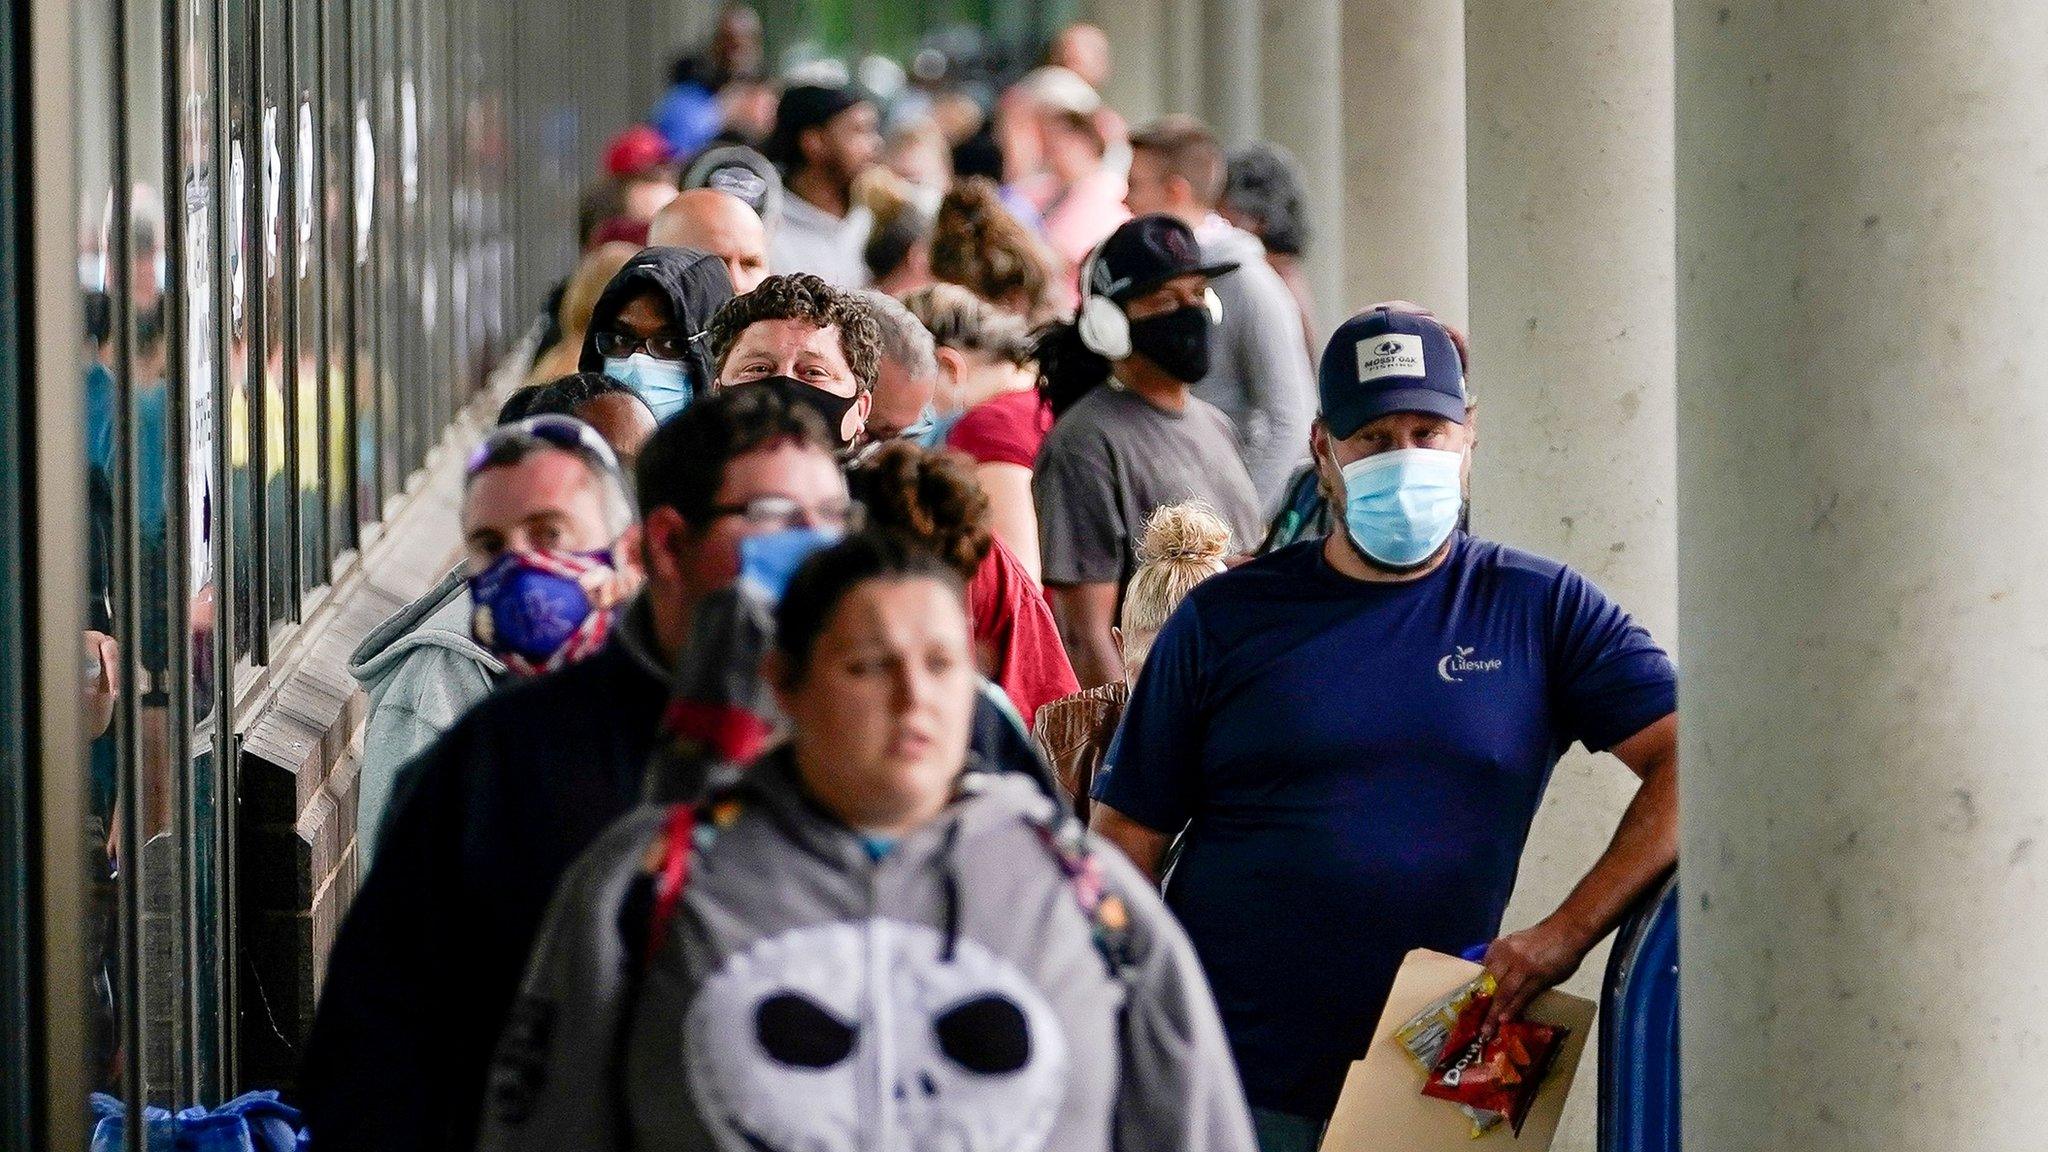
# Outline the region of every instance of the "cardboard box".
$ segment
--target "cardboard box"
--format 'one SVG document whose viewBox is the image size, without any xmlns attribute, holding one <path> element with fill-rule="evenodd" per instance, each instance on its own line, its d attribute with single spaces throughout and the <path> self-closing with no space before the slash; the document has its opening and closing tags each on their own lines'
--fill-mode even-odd
<svg viewBox="0 0 2048 1152">
<path fill-rule="evenodd" d="M 1543 1152 L 1552 1144 L 1584 1048 L 1592 1038 L 1596 1005 L 1589 1000 L 1554 990 L 1540 996 L 1524 1015 L 1528 1019 L 1571 1029 L 1517 1137 L 1505 1122 L 1478 1139 L 1472 1138 L 1469 1120 L 1454 1104 L 1421 1095 L 1424 1078 L 1391 1034 L 1424 1007 L 1480 973 L 1478 964 L 1426 950 L 1415 950 L 1404 959 L 1366 1057 L 1353 1065 L 1321 1147 L 1324 1152 L 1486 1152 L 1490 1149 Z"/>
</svg>

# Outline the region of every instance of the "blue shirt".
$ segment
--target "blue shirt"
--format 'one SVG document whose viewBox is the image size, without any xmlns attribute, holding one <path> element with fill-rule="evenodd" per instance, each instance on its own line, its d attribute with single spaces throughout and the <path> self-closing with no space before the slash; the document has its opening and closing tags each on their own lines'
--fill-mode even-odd
<svg viewBox="0 0 2048 1152">
<path fill-rule="evenodd" d="M 1575 571 L 1548 560 L 1459 534 L 1442 566 L 1402 584 L 1354 581 L 1328 568 L 1319 539 L 1299 543 L 1201 583 L 1167 622 L 1151 649 L 1093 795 L 1158 832 L 1189 831 L 1166 894 L 1204 962 L 1252 1105 L 1318 1118 L 1331 1113 L 1350 1062 L 1364 1055 L 1402 956 L 1420 946 L 1454 954 L 1497 935 L 1530 825 L 1555 762 L 1574 741 L 1606 750 L 1676 709 L 1675 670 L 1667 655 L 1633 619 Z"/>
</svg>

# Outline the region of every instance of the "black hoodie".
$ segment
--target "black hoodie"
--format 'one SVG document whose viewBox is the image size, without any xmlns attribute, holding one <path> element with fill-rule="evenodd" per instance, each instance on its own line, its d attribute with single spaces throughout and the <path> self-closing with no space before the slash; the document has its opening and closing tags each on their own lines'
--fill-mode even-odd
<svg viewBox="0 0 2048 1152">
<path fill-rule="evenodd" d="M 631 258 L 609 282 L 594 306 L 580 356 L 579 371 L 604 372 L 605 359 L 596 349 L 597 333 L 612 330 L 620 313 L 636 299 L 653 291 L 665 298 L 674 330 L 694 339 L 684 363 L 700 393 L 708 391 L 715 371 L 710 351 L 702 336 L 718 308 L 735 295 L 725 264 L 712 254 L 685 247 L 648 247 Z"/>
</svg>

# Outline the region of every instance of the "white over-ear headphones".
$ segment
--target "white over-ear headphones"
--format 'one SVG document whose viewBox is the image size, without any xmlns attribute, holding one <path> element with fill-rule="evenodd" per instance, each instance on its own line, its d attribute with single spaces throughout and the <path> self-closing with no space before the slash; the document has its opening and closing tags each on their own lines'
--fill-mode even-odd
<svg viewBox="0 0 2048 1152">
<path fill-rule="evenodd" d="M 1131 354 L 1130 321 L 1121 306 L 1108 296 L 1096 293 L 1096 279 L 1101 248 L 1098 244 L 1083 263 L 1080 279 L 1082 302 L 1076 321 L 1078 334 L 1084 347 L 1112 361 L 1122 360 Z"/>
</svg>

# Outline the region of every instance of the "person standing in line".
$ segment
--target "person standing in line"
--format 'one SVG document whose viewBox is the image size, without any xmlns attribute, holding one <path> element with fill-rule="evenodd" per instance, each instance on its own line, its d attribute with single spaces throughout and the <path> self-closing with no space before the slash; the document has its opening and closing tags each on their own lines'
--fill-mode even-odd
<svg viewBox="0 0 2048 1152">
<path fill-rule="evenodd" d="M 1318 357 L 1321 347 L 1316 335 L 1316 306 L 1303 259 L 1313 238 L 1308 220 L 1305 188 L 1298 161 L 1285 147 L 1267 141 L 1254 141 L 1232 151 L 1228 157 L 1226 186 L 1218 211 L 1227 221 L 1257 238 L 1265 248 L 1267 261 L 1292 294 L 1301 315 L 1304 346 L 1312 363 Z"/>
<path fill-rule="evenodd" d="M 1194 232 L 1205 262 L 1235 264 L 1239 271 L 1216 286 L 1221 308 L 1209 371 L 1193 388 L 1194 394 L 1219 408 L 1233 423 L 1239 448 L 1264 512 L 1275 508 L 1296 466 L 1305 461 L 1308 430 L 1315 406 L 1313 373 L 1300 336 L 1300 315 L 1292 294 L 1266 260 L 1266 251 L 1256 238 L 1216 214 L 1226 177 L 1224 152 L 1211 132 L 1192 117 L 1171 116 L 1135 134 L 1127 201 L 1133 212 L 1163 212 L 1187 224 Z"/>
<path fill-rule="evenodd" d="M 799 85 L 786 90 L 780 102 L 769 154 L 784 166 L 786 191 L 780 224 L 770 236 L 770 268 L 777 274 L 811 272 L 837 287 L 865 287 L 869 277 L 862 255 L 873 223 L 871 214 L 854 197 L 855 180 L 881 156 L 876 106 L 850 86 Z"/>
<path fill-rule="evenodd" d="M 724 264 L 713 254 L 690 248 L 653 247 L 636 253 L 609 282 L 594 306 L 579 361 L 580 371 L 601 372 L 631 386 L 662 424 L 709 391 L 712 363 L 701 338 L 709 321 L 734 295 Z"/>
<path fill-rule="evenodd" d="M 1019 183 L 1018 189 L 1040 214 L 1044 237 L 1065 264 L 1060 282 L 1070 304 L 1077 298 L 1079 267 L 1088 253 L 1133 213 L 1125 207 L 1125 177 L 1106 163 L 1107 142 L 1096 119 L 1103 105 L 1097 92 L 1078 76 L 1063 67 L 1047 65 L 1028 73 L 1015 88 L 1023 110 L 1029 110 L 1042 156 L 1043 170 Z"/>
<path fill-rule="evenodd" d="M 792 734 L 704 804 L 645 806 L 615 824 L 564 879 L 494 1060 L 483 1152 L 656 1149 L 666 1152 L 787 1152 L 889 1150 L 1254 1152 L 1253 1135 L 1212 1001 L 1184 935 L 1130 863 L 1091 838 L 1025 775 L 977 773 L 969 739 L 977 692 L 960 577 L 936 558 L 893 537 L 861 533 L 811 557 L 797 572 L 775 611 L 773 647 L 762 663 Z"/>
<path fill-rule="evenodd" d="M 752 293 L 733 298 L 712 317 L 703 343 L 714 364 L 719 390 L 756 386 L 777 392 L 787 401 L 817 413 L 842 455 L 858 446 L 872 409 L 882 354 L 882 328 L 874 310 L 851 291 L 834 288 L 818 276 L 800 273 L 770 276 Z"/>
<path fill-rule="evenodd" d="M 492 432 L 478 448 L 465 480 L 460 522 L 466 557 L 435 587 L 375 628 L 352 653 L 349 671 L 368 693 L 357 793 L 358 856 L 365 871 L 373 860 L 384 815 L 401 769 L 509 677 L 529 676 L 589 656 L 611 627 L 616 608 L 638 588 L 637 551 L 630 537 L 633 510 L 615 451 L 593 427 L 551 411 L 535 413 Z M 627 393 L 647 431 L 654 426 L 643 405 Z M 607 377 L 588 378 L 624 390 Z"/>
<path fill-rule="evenodd" d="M 1260 506 L 1227 416 L 1191 393 L 1191 385 L 1208 374 L 1213 322 L 1211 280 L 1237 271 L 1234 264 L 1205 262 L 1189 225 L 1170 216 L 1148 214 L 1121 225 L 1088 261 L 1083 307 L 1077 320 L 1043 331 L 1036 352 L 1055 424 L 1038 455 L 1033 479 L 1045 586 L 1081 688 L 1093 688 L 1123 677 L 1113 634 L 1122 590 L 1138 567 L 1137 548 L 1144 524 L 1157 507 L 1199 499 L 1217 510 L 1242 548 L 1261 538 Z"/>
<path fill-rule="evenodd" d="M 975 462 L 975 479 L 991 499 L 993 532 L 1014 554 L 1033 583 L 1041 581 L 1038 521 L 1031 491 L 1031 477 L 1037 454 L 1052 426 L 1051 413 L 1037 390 L 1030 336 L 1024 320 L 953 284 L 936 284 L 908 296 L 904 303 L 932 334 L 940 377 L 935 419 L 926 447 L 944 446 L 965 454 Z"/>
<path fill-rule="evenodd" d="M 1381 307 L 1348 320 L 1333 336 L 1321 362 L 1313 448 L 1321 482 L 1339 513 L 1337 530 L 1261 557 L 1197 586 L 1157 637 L 1094 790 L 1093 826 L 1156 878 L 1168 843 L 1188 831 L 1166 895 L 1192 938 L 1216 993 L 1266 1152 L 1307 1152 L 1316 1146 L 1352 1063 L 1365 1054 L 1403 955 L 1417 947 L 1457 954 L 1480 945 L 1499 987 L 1487 1027 L 1515 1018 L 1540 991 L 1562 981 L 1677 860 L 1677 682 L 1672 660 L 1628 613 L 1570 567 L 1459 531 L 1476 444 L 1475 415 L 1452 336 L 1431 317 Z M 1572 743 L 1610 752 L 1643 781 L 1604 854 L 1552 915 L 1523 930 L 1498 935 L 1531 824 L 1556 761 Z"/>
<path fill-rule="evenodd" d="M 896 299 L 874 289 L 860 289 L 851 294 L 868 309 L 876 321 L 881 337 L 876 380 L 873 389 L 873 403 L 864 432 L 865 445 L 881 445 L 900 439 L 919 439 L 933 419 L 932 405 L 939 373 L 933 338 L 921 321 Z"/>
<path fill-rule="evenodd" d="M 1115 638 L 1122 664 L 1121 679 L 1044 704 L 1033 719 L 1033 735 L 1054 770 L 1055 776 L 1079 818 L 1088 819 L 1092 784 L 1128 702 L 1129 687 L 1138 677 L 1152 643 L 1165 621 L 1196 584 L 1226 569 L 1225 558 L 1232 553 L 1229 528 L 1206 507 L 1193 503 L 1160 507 L 1146 523 L 1139 547 L 1141 564 L 1125 594 Z"/>
<path fill-rule="evenodd" d="M 731 194 L 710 187 L 684 190 L 656 216 L 649 233 L 649 246 L 690 248 L 716 255 L 725 265 L 735 294 L 750 292 L 768 275 L 767 235 L 761 219 L 748 204 Z"/>
</svg>

